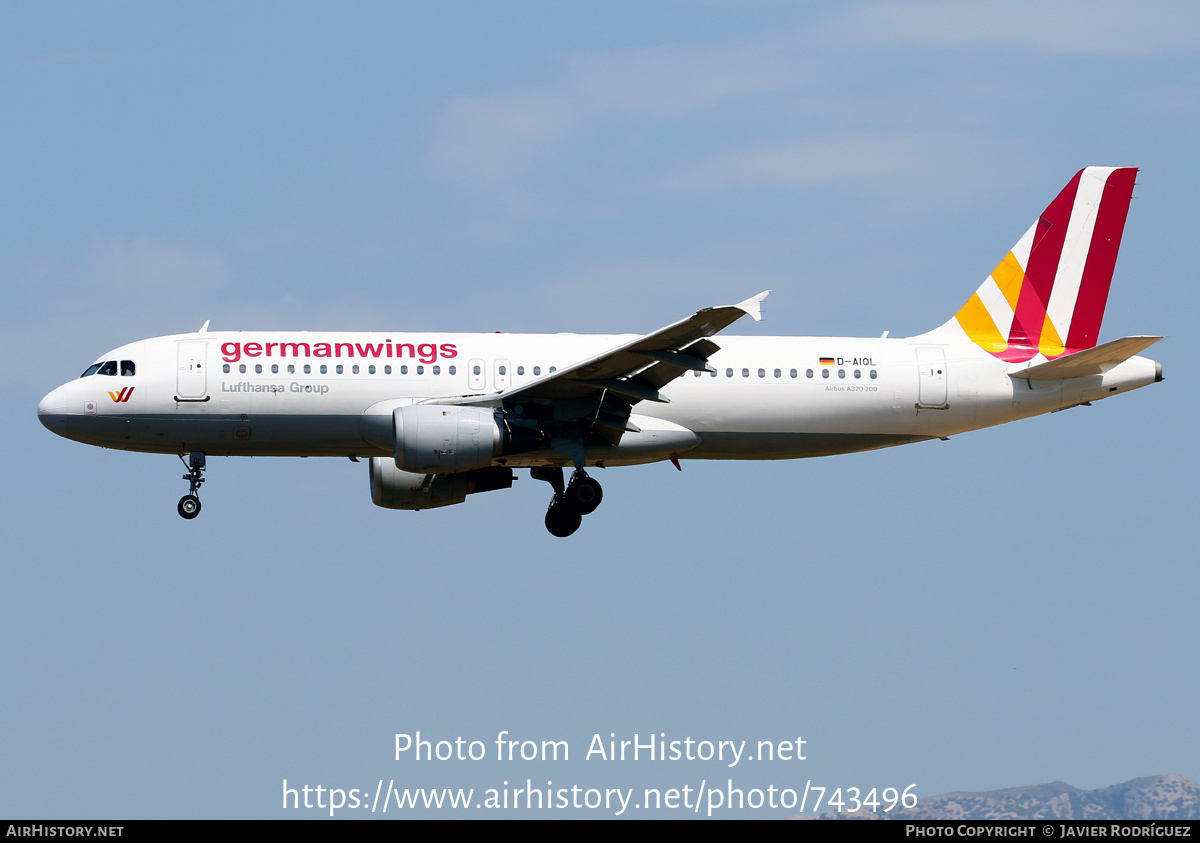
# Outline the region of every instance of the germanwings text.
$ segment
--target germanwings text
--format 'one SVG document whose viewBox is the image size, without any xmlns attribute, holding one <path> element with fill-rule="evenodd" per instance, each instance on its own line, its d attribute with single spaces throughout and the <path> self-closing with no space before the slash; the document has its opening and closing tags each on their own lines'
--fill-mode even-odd
<svg viewBox="0 0 1200 843">
<path fill-rule="evenodd" d="M 390 338 L 380 342 L 371 343 L 345 342 L 226 342 L 221 345 L 223 360 L 230 363 L 238 362 L 244 357 L 263 357 L 370 358 L 374 359 L 401 358 L 414 358 L 425 364 L 431 364 L 440 359 L 453 359 L 459 355 L 455 343 L 415 343 L 393 342 Z"/>
</svg>

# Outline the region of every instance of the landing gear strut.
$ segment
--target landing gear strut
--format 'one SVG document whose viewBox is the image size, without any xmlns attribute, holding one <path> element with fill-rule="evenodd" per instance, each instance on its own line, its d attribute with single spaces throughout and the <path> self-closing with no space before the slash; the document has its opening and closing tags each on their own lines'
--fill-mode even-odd
<svg viewBox="0 0 1200 843">
<path fill-rule="evenodd" d="M 204 452 L 191 452 L 186 462 L 183 455 L 178 455 L 189 472 L 181 478 L 190 482 L 189 493 L 181 498 L 178 503 L 177 509 L 180 516 L 188 520 L 195 518 L 200 513 L 201 505 L 198 495 L 199 488 L 204 481 L 203 473 L 206 467 L 206 460 Z"/>
<path fill-rule="evenodd" d="M 603 496 L 601 485 L 581 468 L 575 470 L 569 484 L 564 487 L 562 468 L 557 467 L 536 467 L 531 470 L 532 478 L 549 482 L 555 491 L 545 517 L 546 528 L 555 537 L 567 537 L 574 533 L 581 524 L 583 516 L 592 513 L 599 505 Z"/>
</svg>

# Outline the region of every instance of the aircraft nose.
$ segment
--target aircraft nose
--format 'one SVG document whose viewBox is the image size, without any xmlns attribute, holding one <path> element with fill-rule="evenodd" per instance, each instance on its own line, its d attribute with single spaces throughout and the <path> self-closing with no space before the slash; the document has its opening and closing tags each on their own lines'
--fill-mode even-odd
<svg viewBox="0 0 1200 843">
<path fill-rule="evenodd" d="M 60 434 L 66 422 L 66 407 L 64 398 L 62 394 L 62 386 L 48 394 L 39 402 L 37 409 L 39 421 L 48 429 Z"/>
</svg>

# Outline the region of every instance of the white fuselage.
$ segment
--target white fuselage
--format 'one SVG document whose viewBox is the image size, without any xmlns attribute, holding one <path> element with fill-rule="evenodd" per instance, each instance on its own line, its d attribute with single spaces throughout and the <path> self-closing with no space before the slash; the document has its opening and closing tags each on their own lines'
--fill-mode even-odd
<svg viewBox="0 0 1200 843">
<path fill-rule="evenodd" d="M 121 346 L 97 361 L 132 361 L 134 374 L 93 374 L 65 383 L 45 397 L 37 409 L 44 425 L 64 437 L 99 446 L 145 452 L 257 456 L 390 456 L 392 410 L 408 404 L 498 393 L 626 342 L 631 335 L 521 334 L 394 334 L 287 332 L 213 332 L 160 337 Z M 897 339 L 721 336 L 720 350 L 709 359 L 715 373 L 689 371 L 660 390 L 669 403 L 642 401 L 633 406 L 637 432 L 626 432 L 618 446 L 590 443 L 587 464 L 627 464 L 675 457 L 707 459 L 785 459 L 859 451 L 959 433 L 1092 401 L 1154 382 L 1158 371 L 1153 360 L 1134 356 L 1102 374 L 1056 381 L 1013 379 L 1007 373 L 1021 367 L 998 360 L 970 342 L 931 342 L 924 338 Z M 546 448 L 505 460 L 509 466 L 561 465 L 563 457 Z M 682 428 L 696 436 L 671 439 Z M 655 436 L 668 445 L 654 447 Z"/>
</svg>

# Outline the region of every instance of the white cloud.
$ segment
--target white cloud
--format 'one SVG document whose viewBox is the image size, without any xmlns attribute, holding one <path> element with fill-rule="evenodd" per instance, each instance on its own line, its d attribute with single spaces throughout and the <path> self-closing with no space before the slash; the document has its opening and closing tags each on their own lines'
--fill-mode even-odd
<svg viewBox="0 0 1200 843">
<path fill-rule="evenodd" d="M 1009 45 L 1053 53 L 1135 54 L 1193 45 L 1200 41 L 1200 8 L 1193 3 L 1167 0 L 1132 3 L 1122 0 L 1083 0 L 1049 3 L 1042 0 L 1008 0 L 1002 3 L 964 2 L 960 0 L 920 0 L 913 2 L 886 0 L 854 7 L 830 22 L 830 33 L 849 42 L 965 48 L 982 44 Z"/>
<path fill-rule="evenodd" d="M 496 182 L 522 169 L 553 144 L 605 120 L 631 114 L 656 119 L 674 119 L 736 98 L 795 87 L 804 81 L 806 74 L 797 45 L 783 38 L 767 42 L 733 45 L 668 45 L 646 49 L 572 54 L 564 60 L 558 77 L 530 90 L 508 90 L 481 97 L 456 99 L 448 103 L 435 121 L 432 158 L 465 182 Z"/>
<path fill-rule="evenodd" d="M 695 164 L 670 182 L 670 186 L 684 190 L 756 188 L 766 186 L 792 187 L 817 184 L 889 181 L 902 184 L 927 180 L 932 172 L 942 181 L 953 173 L 971 169 L 971 150 L 977 148 L 959 139 L 934 135 L 869 136 L 863 135 L 809 139 L 790 144 L 767 146 L 713 157 Z"/>
</svg>

